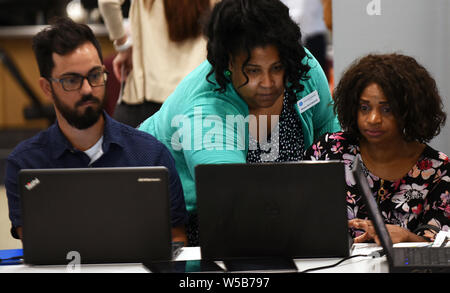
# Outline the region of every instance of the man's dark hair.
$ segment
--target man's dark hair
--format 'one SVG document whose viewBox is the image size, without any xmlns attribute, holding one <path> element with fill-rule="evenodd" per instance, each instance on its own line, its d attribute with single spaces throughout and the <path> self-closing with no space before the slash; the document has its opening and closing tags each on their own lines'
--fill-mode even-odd
<svg viewBox="0 0 450 293">
<path fill-rule="evenodd" d="M 224 74 L 229 64 L 230 56 L 236 56 L 242 52 L 247 54 L 247 59 L 244 63 L 243 67 L 249 62 L 252 50 L 257 47 L 264 47 L 268 45 L 273 45 L 278 49 L 281 62 L 285 70 L 285 84 L 290 85 L 286 89 L 291 92 L 299 92 L 303 90 L 303 85 L 299 82 L 308 78 L 306 74 L 311 68 L 301 62 L 306 55 L 304 48 L 300 45 L 301 34 L 299 26 L 290 18 L 288 8 L 278 0 L 221 0 L 213 9 L 205 28 L 205 34 L 208 40 L 207 47 L 207 59 L 213 67 L 207 77 L 208 82 L 211 75 L 215 74 L 215 78 L 219 86 L 218 90 L 223 92 L 230 81 Z M 243 75 L 248 78 L 242 68 Z"/>
<path fill-rule="evenodd" d="M 417 62 L 414 58 L 399 54 L 387 54 L 379 55 L 371 54 L 353 62 L 343 75 L 334 91 L 334 108 L 343 129 L 359 137 L 360 133 L 358 129 L 357 118 L 361 94 L 368 85 L 375 83 L 380 87 L 386 97 L 406 141 L 428 142 L 439 133 L 446 120 L 446 114 L 443 110 L 443 104 L 435 81 L 426 69 Z"/>
<path fill-rule="evenodd" d="M 51 73 L 54 65 L 52 54 L 64 55 L 71 52 L 81 45 L 87 42 L 91 42 L 95 47 L 98 53 L 99 59 L 103 62 L 101 47 L 92 30 L 86 25 L 73 22 L 70 18 L 62 17 L 57 17 L 51 21 L 51 25 L 41 31 L 32 38 L 32 47 L 39 67 L 40 75 L 43 77 L 47 78 L 51 77 Z"/>
</svg>

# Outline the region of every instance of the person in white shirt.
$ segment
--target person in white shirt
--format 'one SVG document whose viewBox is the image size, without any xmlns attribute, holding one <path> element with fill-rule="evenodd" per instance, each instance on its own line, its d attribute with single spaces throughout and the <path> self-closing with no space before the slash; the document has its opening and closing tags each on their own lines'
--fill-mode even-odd
<svg viewBox="0 0 450 293">
<path fill-rule="evenodd" d="M 134 127 L 157 111 L 168 96 L 183 78 L 206 59 L 206 41 L 202 35 L 200 20 L 203 14 L 207 12 L 217 0 L 191 0 L 187 1 L 173 0 L 132 0 L 129 12 L 129 20 L 130 32 L 127 33 L 123 23 L 123 17 L 121 7 L 125 0 L 98 0 L 99 9 L 109 33 L 109 38 L 113 40 L 117 55 L 113 62 L 114 73 L 119 81 L 125 80 L 122 97 L 114 112 L 114 119 Z"/>
</svg>

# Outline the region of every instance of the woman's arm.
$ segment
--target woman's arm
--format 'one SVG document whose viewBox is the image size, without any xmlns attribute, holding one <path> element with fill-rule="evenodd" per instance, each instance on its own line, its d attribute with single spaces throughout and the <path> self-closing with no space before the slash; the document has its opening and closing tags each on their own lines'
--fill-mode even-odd
<svg viewBox="0 0 450 293">
<path fill-rule="evenodd" d="M 98 0 L 99 10 L 105 23 L 105 25 L 109 33 L 110 39 L 114 41 L 124 37 L 126 34 L 123 24 L 123 17 L 122 13 L 121 6 L 125 0 Z"/>
</svg>

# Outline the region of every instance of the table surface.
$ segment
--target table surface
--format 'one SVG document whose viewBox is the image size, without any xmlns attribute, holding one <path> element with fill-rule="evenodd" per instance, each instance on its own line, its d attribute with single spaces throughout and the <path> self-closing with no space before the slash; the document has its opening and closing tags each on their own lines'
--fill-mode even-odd
<svg viewBox="0 0 450 293">
<path fill-rule="evenodd" d="M 386 256 L 376 258 L 359 256 L 345 261 L 335 267 L 311 272 L 334 273 L 388 273 L 388 266 Z M 81 265 L 77 272 L 84 273 L 148 273 L 150 272 L 143 264 L 137 263 L 132 264 L 89 264 Z M 49 266 L 33 266 L 22 264 L 17 265 L 8 265 L 0 266 L 0 273 L 58 273 L 73 272 L 73 268 L 69 268 L 65 265 Z M 313 258 L 311 259 L 295 259 L 294 261 L 299 272 L 312 268 L 326 266 L 334 264 L 343 258 Z M 184 247 L 176 259 L 177 261 L 188 260 L 197 260 L 201 259 L 201 254 L 200 247 Z M 375 244 L 367 243 L 358 243 L 353 245 L 351 255 L 357 255 L 361 254 L 365 255 L 382 248 Z M 422 246 L 429 245 L 429 243 L 401 243 L 395 245 L 395 247 L 414 246 Z M 221 261 L 215 262 L 224 269 L 224 266 Z"/>
</svg>

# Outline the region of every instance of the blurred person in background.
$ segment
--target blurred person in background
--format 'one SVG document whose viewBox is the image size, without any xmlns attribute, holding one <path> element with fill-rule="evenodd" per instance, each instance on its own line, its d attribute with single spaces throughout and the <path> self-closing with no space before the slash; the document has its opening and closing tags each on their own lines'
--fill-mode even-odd
<svg viewBox="0 0 450 293">
<path fill-rule="evenodd" d="M 201 32 L 201 18 L 217 0 L 137 0 L 131 1 L 129 16 L 129 34 L 125 29 L 121 7 L 125 0 L 98 0 L 99 9 L 109 33 L 110 39 L 114 41 L 114 47 L 118 53 L 113 62 L 113 71 L 119 81 L 125 81 L 123 93 L 115 110 L 113 117 L 119 121 L 134 127 L 156 112 L 167 97 L 185 76 L 206 59 L 206 42 Z"/>
<path fill-rule="evenodd" d="M 328 28 L 324 18 L 324 7 L 322 1 L 324 0 L 281 0 L 285 5 L 289 7 L 291 18 L 301 27 L 302 39 L 300 40 L 304 46 L 308 49 L 317 60 L 328 77 L 327 48 Z"/>
</svg>

